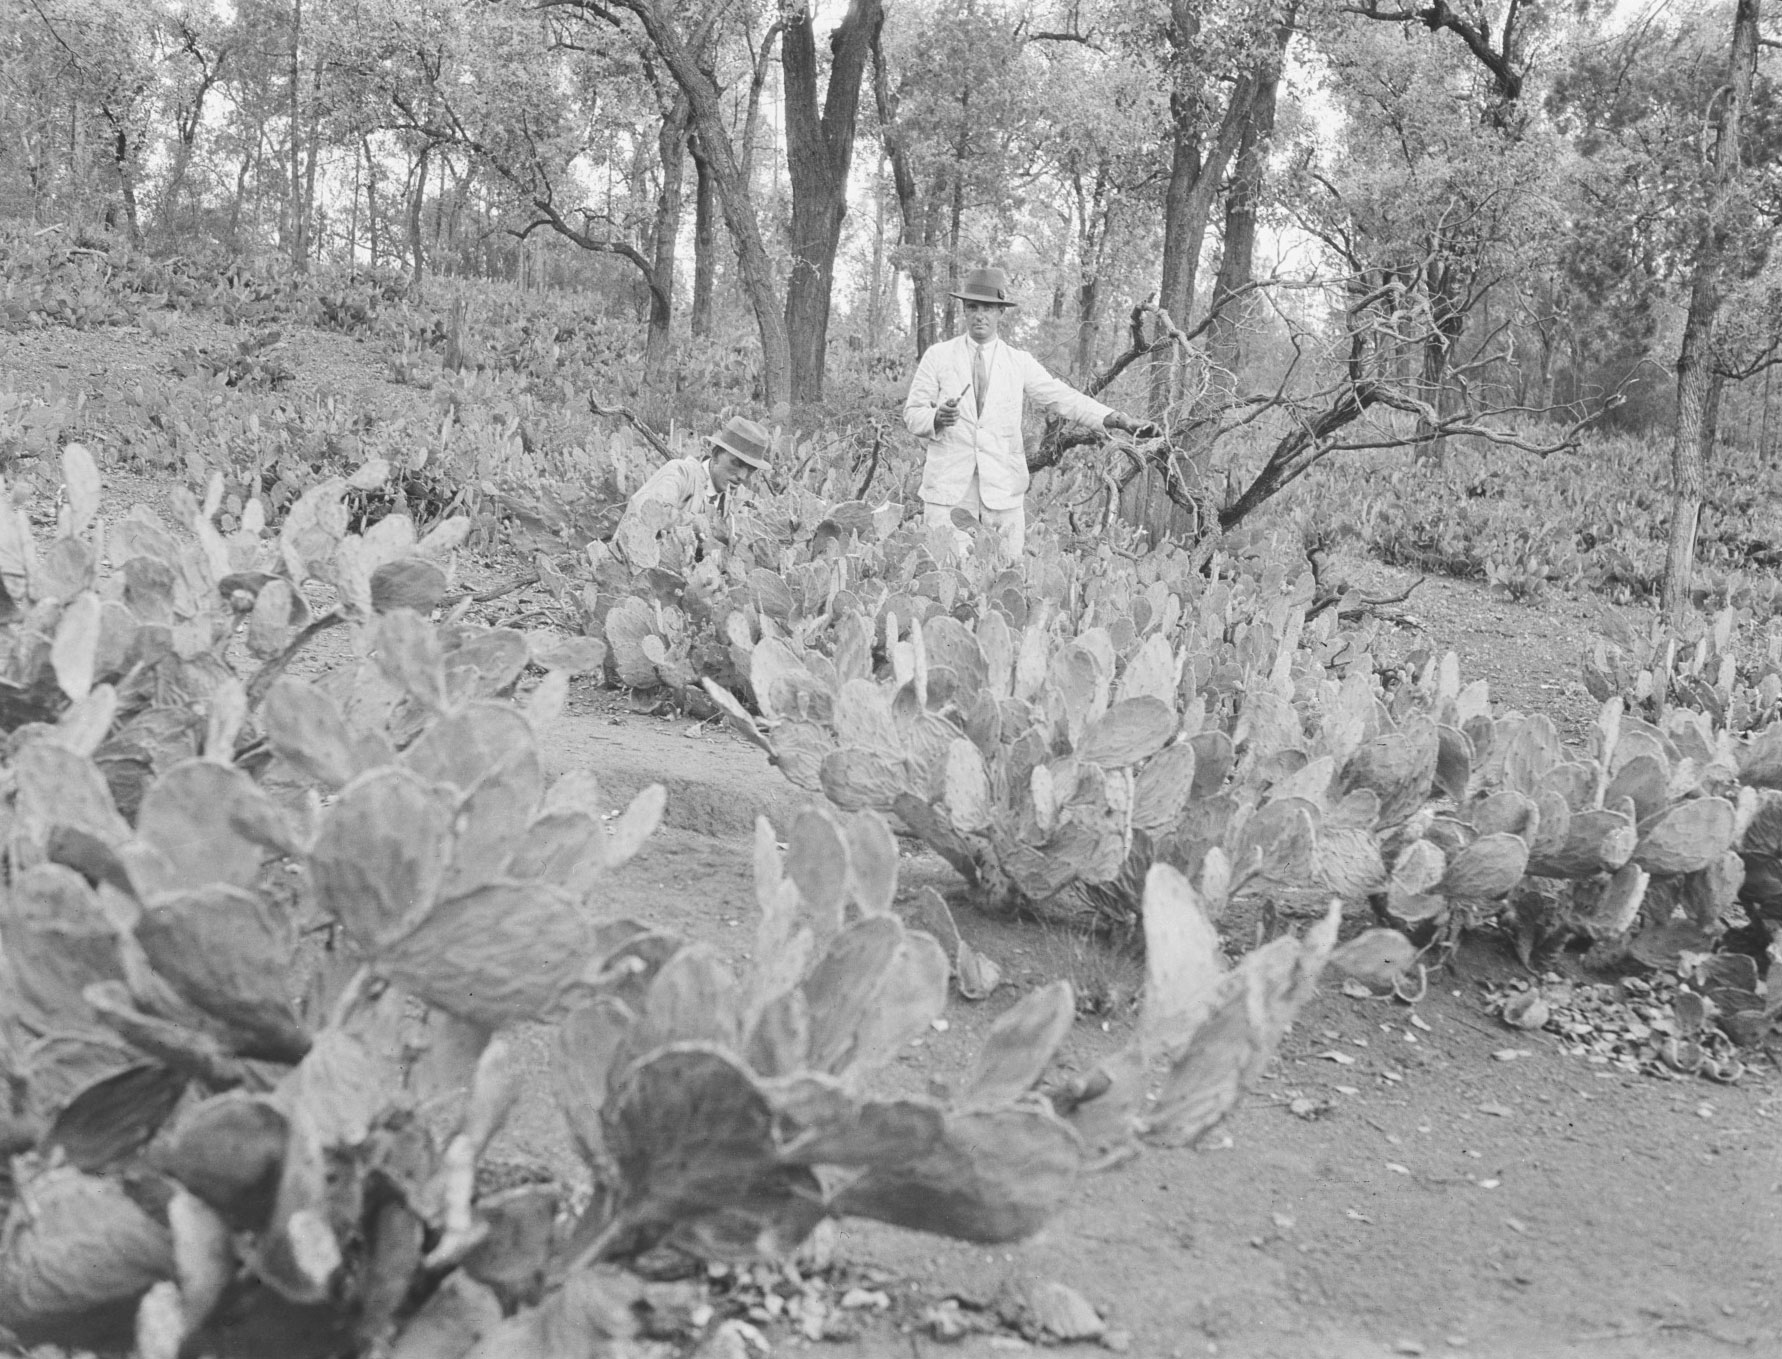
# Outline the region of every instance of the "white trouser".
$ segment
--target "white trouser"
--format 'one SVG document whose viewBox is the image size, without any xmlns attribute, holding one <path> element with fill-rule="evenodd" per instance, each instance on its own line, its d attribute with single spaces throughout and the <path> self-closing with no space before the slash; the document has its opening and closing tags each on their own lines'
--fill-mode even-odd
<svg viewBox="0 0 1782 1359">
<path fill-rule="evenodd" d="M 954 510 L 962 510 L 983 525 L 998 531 L 1011 562 L 1018 561 L 1024 549 L 1025 519 L 1024 502 L 1009 509 L 1001 510 L 986 508 L 981 501 L 979 475 L 975 472 L 957 505 L 944 505 L 924 501 L 924 522 L 927 527 L 944 526 L 955 527 L 956 539 L 961 556 L 970 552 L 973 536 L 953 525 L 952 515 Z"/>
</svg>

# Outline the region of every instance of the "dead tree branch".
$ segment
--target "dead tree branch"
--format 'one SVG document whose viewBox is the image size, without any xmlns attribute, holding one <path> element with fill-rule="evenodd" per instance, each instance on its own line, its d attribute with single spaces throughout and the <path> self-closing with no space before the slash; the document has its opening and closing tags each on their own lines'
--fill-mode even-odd
<svg viewBox="0 0 1782 1359">
<path fill-rule="evenodd" d="M 591 390 L 587 398 L 589 409 L 594 415 L 605 418 L 622 418 L 657 452 L 666 460 L 672 460 L 675 454 L 663 438 L 626 407 L 621 405 L 604 406 L 599 403 Z"/>
</svg>

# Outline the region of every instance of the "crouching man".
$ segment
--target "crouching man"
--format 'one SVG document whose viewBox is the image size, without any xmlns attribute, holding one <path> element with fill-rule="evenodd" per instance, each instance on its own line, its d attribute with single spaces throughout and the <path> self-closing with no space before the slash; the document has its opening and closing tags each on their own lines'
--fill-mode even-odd
<svg viewBox="0 0 1782 1359">
<path fill-rule="evenodd" d="M 1005 312 L 1014 306 L 1003 270 L 986 268 L 971 271 L 954 297 L 963 303 L 965 334 L 929 347 L 918 365 L 902 411 L 909 432 L 929 441 L 920 491 L 927 525 L 953 525 L 953 511 L 962 510 L 980 523 L 998 531 L 1011 561 L 1024 551 L 1025 519 L 1024 497 L 1030 480 L 1022 432 L 1025 402 L 1030 398 L 1050 413 L 1087 425 L 1154 438 L 1159 428 L 1113 410 L 1049 374 L 1031 354 L 1002 342 L 998 333 Z M 959 533 L 962 550 L 970 538 Z"/>
<path fill-rule="evenodd" d="M 612 541 L 637 565 L 655 565 L 655 554 L 651 550 L 662 533 L 685 527 L 691 529 L 701 553 L 710 541 L 727 545 L 730 540 L 729 523 L 733 505 L 732 489 L 746 486 L 756 471 L 769 467 L 771 436 L 761 424 L 743 417 L 734 417 L 710 440 L 711 452 L 709 458 L 683 457 L 664 463 L 630 498 Z"/>
</svg>

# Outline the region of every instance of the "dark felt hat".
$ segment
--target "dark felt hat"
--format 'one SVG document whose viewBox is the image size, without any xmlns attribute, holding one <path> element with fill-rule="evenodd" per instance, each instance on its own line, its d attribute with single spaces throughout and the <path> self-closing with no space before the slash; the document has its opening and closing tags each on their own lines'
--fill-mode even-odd
<svg viewBox="0 0 1782 1359">
<path fill-rule="evenodd" d="M 744 417 L 732 417 L 718 434 L 710 437 L 712 446 L 728 451 L 747 464 L 758 469 L 769 467 L 768 455 L 771 445 L 771 437 L 765 426 Z"/>
<path fill-rule="evenodd" d="M 1017 305 L 1010 295 L 1007 276 L 1003 270 L 996 268 L 979 268 L 967 273 L 959 290 L 952 293 L 953 297 L 963 301 L 975 301 L 1009 307 Z"/>
</svg>

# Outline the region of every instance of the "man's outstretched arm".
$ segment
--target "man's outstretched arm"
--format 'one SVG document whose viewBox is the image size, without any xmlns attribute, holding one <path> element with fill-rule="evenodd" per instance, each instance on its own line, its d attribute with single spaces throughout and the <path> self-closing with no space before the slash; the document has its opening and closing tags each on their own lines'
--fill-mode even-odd
<svg viewBox="0 0 1782 1359">
<path fill-rule="evenodd" d="M 1023 374 L 1026 396 L 1050 413 L 1093 427 L 1124 431 L 1141 438 L 1158 438 L 1162 431 L 1156 424 L 1137 420 L 1084 394 L 1052 375 L 1037 361 L 1028 356 L 1027 371 Z"/>
</svg>

